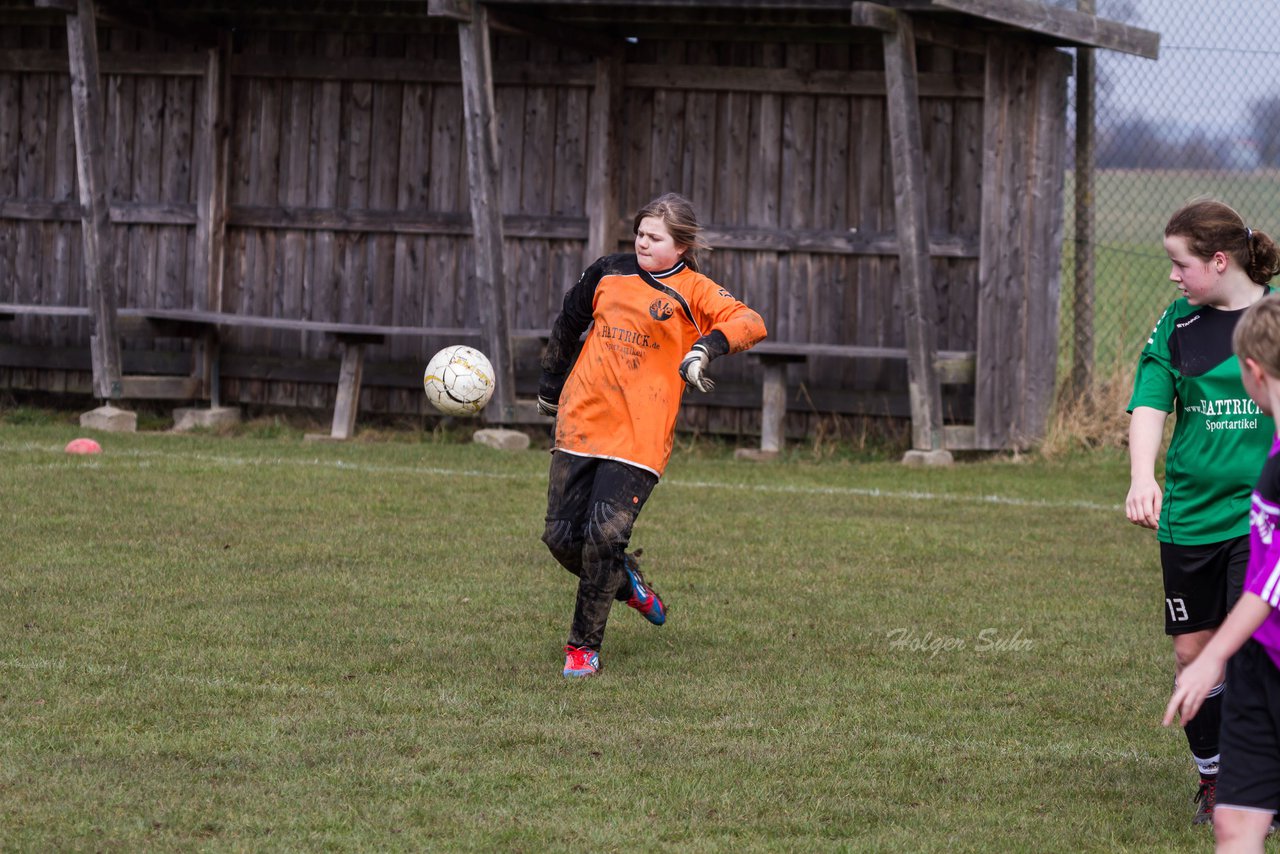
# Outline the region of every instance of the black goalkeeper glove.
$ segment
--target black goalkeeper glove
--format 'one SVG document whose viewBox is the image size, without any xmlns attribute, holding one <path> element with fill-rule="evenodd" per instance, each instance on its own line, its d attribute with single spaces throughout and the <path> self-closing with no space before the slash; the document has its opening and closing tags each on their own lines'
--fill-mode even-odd
<svg viewBox="0 0 1280 854">
<path fill-rule="evenodd" d="M 680 364 L 679 371 L 681 377 L 690 388 L 695 388 L 704 393 L 711 391 L 714 387 L 714 381 L 705 373 L 710 361 L 709 349 L 702 343 L 695 343 L 690 351 L 685 355 Z"/>
<path fill-rule="evenodd" d="M 557 416 L 559 398 L 567 376 L 552 374 L 544 371 L 541 376 L 539 384 L 537 400 L 537 408 L 541 414 L 553 418 Z"/>
</svg>

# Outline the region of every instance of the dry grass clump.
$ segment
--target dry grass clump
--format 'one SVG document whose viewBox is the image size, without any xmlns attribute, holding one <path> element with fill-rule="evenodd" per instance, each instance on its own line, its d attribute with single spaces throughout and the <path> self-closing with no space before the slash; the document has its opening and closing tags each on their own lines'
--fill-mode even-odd
<svg viewBox="0 0 1280 854">
<path fill-rule="evenodd" d="M 1131 364 L 1116 364 L 1107 369 L 1100 368 L 1095 375 L 1091 389 L 1083 394 L 1075 395 L 1065 386 L 1061 390 L 1040 449 L 1043 456 L 1051 458 L 1082 450 L 1127 447 L 1130 418 L 1126 410 L 1133 388 L 1135 366 Z"/>
</svg>

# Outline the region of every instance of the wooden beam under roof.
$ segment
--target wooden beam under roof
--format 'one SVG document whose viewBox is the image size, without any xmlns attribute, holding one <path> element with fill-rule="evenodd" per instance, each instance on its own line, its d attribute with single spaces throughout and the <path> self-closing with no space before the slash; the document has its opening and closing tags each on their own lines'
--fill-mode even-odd
<svg viewBox="0 0 1280 854">
<path fill-rule="evenodd" d="M 621 39 L 607 37 L 598 31 L 583 28 L 529 14 L 494 7 L 490 9 L 490 22 L 493 29 L 502 30 L 523 36 L 537 38 L 568 48 L 582 50 L 596 56 L 610 56 L 624 45 Z"/>
<path fill-rule="evenodd" d="M 188 19 L 180 24 L 171 24 L 166 16 L 158 13 L 154 4 L 141 4 L 127 0 L 97 0 L 95 19 L 100 24 L 158 33 L 191 44 L 209 47 L 217 44 L 218 34 L 216 30 Z M 34 8 L 75 13 L 77 0 L 33 0 Z"/>
<path fill-rule="evenodd" d="M 1159 33 L 1089 14 L 1051 6 L 1041 0 L 881 0 L 877 5 L 902 12 L 913 13 L 913 23 L 928 21 L 930 16 L 976 19 L 1040 36 L 1062 46 L 1080 46 L 1114 50 L 1150 58 L 1158 57 Z M 621 10 L 660 9 L 692 9 L 745 13 L 760 10 L 806 11 L 839 11 L 852 26 L 849 0 L 557 0 L 555 5 L 566 11 L 593 8 Z M 504 0 L 495 6 L 510 8 L 546 7 L 545 0 Z M 868 4 L 858 3 L 865 18 Z"/>
<path fill-rule="evenodd" d="M 1069 9 L 1050 6 L 1037 0 L 931 0 L 932 7 L 954 11 L 1060 39 L 1071 45 L 1109 49 L 1155 59 L 1159 53 L 1159 33 Z"/>
<path fill-rule="evenodd" d="M 918 40 L 931 41 L 931 24 L 953 24 L 964 30 L 990 25 L 1023 31 L 1062 46 L 1101 48 L 1156 59 L 1159 51 L 1159 33 L 1073 10 L 1052 6 L 1041 0 L 880 0 L 877 4 L 834 0 L 554 0 L 504 0 L 487 4 L 499 19 L 506 12 L 508 27 L 535 35 L 538 27 L 521 27 L 513 24 L 546 21 L 546 28 L 577 24 L 581 30 L 564 38 L 572 38 L 594 27 L 649 22 L 654 13 L 704 13 L 742 19 L 761 14 L 779 16 L 774 27 L 785 33 L 787 15 L 808 12 L 835 16 L 853 30 L 863 25 L 871 5 L 912 14 Z M 102 0 L 99 21 L 174 34 L 179 31 L 198 44 L 216 44 L 216 33 L 191 27 L 229 26 L 246 21 L 275 28 L 296 29 L 309 19 L 314 27 L 341 23 L 366 32 L 390 28 L 406 32 L 432 31 L 441 19 L 469 19 L 471 0 L 203 0 L 164 4 L 149 0 Z M 32 9 L 64 11 L 74 7 L 76 0 L 30 0 Z M 661 36 L 650 27 L 641 36 L 649 40 Z M 850 14 L 851 7 L 862 7 L 862 13 Z M 601 16 L 591 16 L 591 10 L 600 10 Z M 602 53 L 598 42 L 593 52 Z"/>
</svg>

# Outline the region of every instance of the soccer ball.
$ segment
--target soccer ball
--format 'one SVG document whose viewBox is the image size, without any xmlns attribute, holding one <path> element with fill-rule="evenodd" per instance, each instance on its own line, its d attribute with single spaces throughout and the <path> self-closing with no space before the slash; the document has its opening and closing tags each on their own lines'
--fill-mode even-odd
<svg viewBox="0 0 1280 854">
<path fill-rule="evenodd" d="M 434 355 L 426 366 L 423 379 L 424 390 L 430 403 L 442 413 L 455 416 L 474 416 L 488 403 L 494 391 L 494 374 L 491 364 L 485 355 L 473 348 L 465 345 L 452 345 L 441 350 Z"/>
</svg>

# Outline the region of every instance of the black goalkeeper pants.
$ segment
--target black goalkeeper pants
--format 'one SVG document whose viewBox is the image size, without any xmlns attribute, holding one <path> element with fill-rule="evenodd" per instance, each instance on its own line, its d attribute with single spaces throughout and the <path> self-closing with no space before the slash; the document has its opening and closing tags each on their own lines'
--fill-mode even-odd
<svg viewBox="0 0 1280 854">
<path fill-rule="evenodd" d="M 542 538 L 556 560 L 579 579 L 575 609 L 568 640 L 569 645 L 600 650 L 611 605 L 615 599 L 625 601 L 631 594 L 625 571 L 625 553 L 636 518 L 659 479 L 653 473 L 625 463 L 558 452 L 553 453 L 549 479 L 546 527 Z"/>
</svg>

